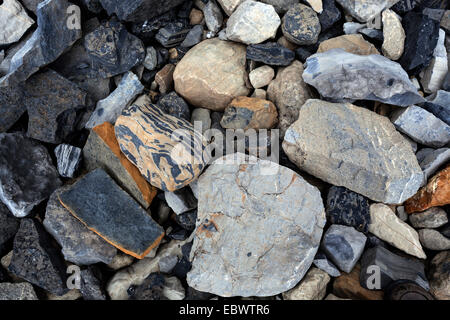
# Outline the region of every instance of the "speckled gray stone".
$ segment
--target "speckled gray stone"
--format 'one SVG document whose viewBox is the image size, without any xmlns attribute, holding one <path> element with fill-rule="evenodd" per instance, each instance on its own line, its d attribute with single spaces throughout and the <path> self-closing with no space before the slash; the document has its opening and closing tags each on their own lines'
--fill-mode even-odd
<svg viewBox="0 0 450 320">
<path fill-rule="evenodd" d="M 450 250 L 450 238 L 446 237 L 436 230 L 432 229 L 422 229 L 418 231 L 420 241 L 423 247 L 427 248 L 427 249 L 439 251 Z"/>
<path fill-rule="evenodd" d="M 311 45 L 316 43 L 319 37 L 321 30 L 321 25 L 318 17 L 315 11 L 308 6 L 299 3 L 291 7 L 284 16 L 282 22 L 282 30 L 285 37 L 291 42 L 300 45 Z"/>
<path fill-rule="evenodd" d="M 319 245 L 325 220 L 324 208 L 319 191 L 290 169 L 252 157 L 247 158 L 241 153 L 228 155 L 215 161 L 199 178 L 199 199 L 197 228 L 190 256 L 192 267 L 186 278 L 189 286 L 200 291 L 213 293 L 222 296 L 272 296 L 293 288 L 305 275 L 313 261 Z"/>
<path fill-rule="evenodd" d="M 30 283 L 26 282 L 18 283 L 8 283 L 0 283 L 0 300 L 4 301 L 21 300 L 39 300 L 35 292 L 33 287 Z"/>
<path fill-rule="evenodd" d="M 222 12 L 215 1 L 216 0 L 209 0 L 208 2 L 203 9 L 204 17 L 207 28 L 211 31 L 215 33 L 217 33 L 220 29 L 223 23 L 223 17 Z"/>
<path fill-rule="evenodd" d="M 418 228 L 438 228 L 444 225 L 448 222 L 448 219 L 446 211 L 439 207 L 433 207 L 422 212 L 413 213 L 409 215 L 409 220 L 413 227 Z"/>
</svg>

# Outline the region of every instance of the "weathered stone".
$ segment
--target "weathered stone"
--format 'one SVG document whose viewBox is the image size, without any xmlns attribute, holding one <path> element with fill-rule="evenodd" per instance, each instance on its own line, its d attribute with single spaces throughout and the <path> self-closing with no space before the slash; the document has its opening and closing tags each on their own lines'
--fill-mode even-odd
<svg viewBox="0 0 450 320">
<path fill-rule="evenodd" d="M 223 128 L 232 129 L 269 129 L 274 127 L 278 120 L 278 114 L 275 105 L 269 101 L 256 98 L 243 97 L 235 98 L 226 109 L 220 123 Z"/>
<path fill-rule="evenodd" d="M 38 222 L 32 219 L 27 218 L 21 220 L 20 228 L 14 239 L 14 245 L 12 257 L 8 269 L 15 275 L 56 295 L 64 295 L 68 290 L 66 284 L 66 270 L 63 259 L 59 255 L 57 247 L 52 244 L 49 236 Z"/>
<path fill-rule="evenodd" d="M 450 300 L 450 270 L 448 266 L 450 262 L 450 251 L 446 251 L 439 253 L 432 259 L 431 263 L 431 267 L 429 272 L 430 286 L 431 287 L 430 291 L 437 299 L 442 300 Z"/>
<path fill-rule="evenodd" d="M 176 46 L 184 41 L 186 37 L 190 30 L 190 29 L 185 23 L 181 22 L 171 22 L 159 30 L 155 37 L 155 38 L 163 47 L 170 48 Z"/>
<path fill-rule="evenodd" d="M 223 23 L 223 17 L 222 12 L 214 0 L 210 0 L 205 6 L 203 10 L 205 22 L 208 29 L 209 30 L 215 33 L 217 33 L 220 29 Z"/>
<path fill-rule="evenodd" d="M 250 72 L 249 77 L 250 83 L 252 84 L 253 88 L 258 89 L 267 86 L 272 80 L 275 77 L 275 73 L 274 69 L 269 66 L 266 65 L 261 67 L 257 68 Z"/>
<path fill-rule="evenodd" d="M 202 42 L 190 50 L 178 64 L 173 75 L 175 86 L 175 91 L 194 106 L 222 112 L 225 108 L 235 97 L 248 95 L 249 90 L 245 85 L 246 69 L 245 46 L 216 39 L 209 39 Z"/>
<path fill-rule="evenodd" d="M 156 49 L 153 47 L 147 47 L 146 52 L 146 56 L 143 62 L 144 67 L 150 71 L 155 70 L 158 64 L 158 58 Z"/>
<path fill-rule="evenodd" d="M 403 54 L 406 35 L 401 22 L 401 18 L 393 11 L 388 9 L 383 11 L 382 15 L 383 29 L 383 35 L 384 39 L 382 47 L 383 55 L 392 60 L 398 60 Z"/>
<path fill-rule="evenodd" d="M 321 29 L 321 25 L 318 17 L 315 11 L 307 6 L 299 3 L 291 7 L 284 16 L 282 22 L 282 30 L 285 37 L 292 42 L 299 45 L 311 45 L 317 42 Z"/>
<path fill-rule="evenodd" d="M 106 300 L 106 293 L 102 286 L 101 280 L 99 278 L 98 273 L 98 269 L 92 268 L 88 268 L 81 271 L 80 278 L 80 291 L 82 295 L 84 300 Z"/>
<path fill-rule="evenodd" d="M 110 20 L 105 22 L 93 31 L 84 36 L 84 46 L 92 61 L 92 68 L 98 72 L 104 78 L 111 77 L 128 71 L 133 67 L 143 62 L 146 54 L 145 49 L 141 40 L 132 34 L 128 33 L 124 25 L 114 20 Z"/>
<path fill-rule="evenodd" d="M 203 157 L 203 151 L 206 146 L 206 142 L 199 132 L 195 132 L 193 126 L 188 121 L 165 114 L 157 107 L 151 104 L 135 105 L 125 109 L 116 122 L 115 131 L 121 150 L 125 155 L 140 171 L 150 184 L 165 191 L 174 191 L 187 185 L 198 177 L 203 169 L 206 161 Z M 182 136 L 178 135 L 178 139 L 173 139 L 172 135 L 176 130 L 184 132 Z"/>
<path fill-rule="evenodd" d="M 78 6 L 74 5 L 66 0 L 45 0 L 39 4 L 37 12 L 37 29 L 21 48 L 12 57 L 8 72 L 4 77 L 0 79 L 0 86 L 10 85 L 14 85 L 27 79 L 42 67 L 49 64 L 54 61 L 80 38 L 82 33 L 80 23 L 81 18 L 79 15 L 80 10 Z"/>
<path fill-rule="evenodd" d="M 57 159 L 57 166 L 59 174 L 63 177 L 69 178 L 73 178 L 75 173 L 77 170 L 81 161 L 81 155 L 82 149 L 66 144 L 61 144 L 56 147 L 54 151 L 55 155 Z"/>
<path fill-rule="evenodd" d="M 126 1 L 118 0 L 100 0 L 100 2 L 103 7 L 107 12 L 109 16 L 116 14 L 119 19 L 121 20 L 137 22 L 142 22 L 148 19 L 162 14 L 181 4 L 187 0 L 167 0 L 163 1 L 157 0 L 137 0 L 130 3 Z"/>
<path fill-rule="evenodd" d="M 394 281 L 403 279 L 410 280 L 415 282 L 426 290 L 429 290 L 429 284 L 425 274 L 424 263 L 414 259 L 399 256 L 380 246 L 376 246 L 367 250 L 362 257 L 361 262 L 360 285 L 367 289 L 373 289 L 373 286 L 380 285 L 379 289 L 385 289 L 388 285 Z M 375 280 L 374 282 L 373 273 L 374 266 L 378 267 L 380 278 Z"/>
<path fill-rule="evenodd" d="M 333 277 L 337 277 L 341 275 L 341 274 L 339 270 L 326 256 L 322 251 L 319 251 L 316 255 L 314 259 L 313 264 L 318 268 L 324 271 Z"/>
<path fill-rule="evenodd" d="M 135 260 L 135 258 L 121 251 L 117 251 L 117 253 L 113 259 L 112 259 L 111 263 L 107 264 L 107 267 L 112 270 L 116 270 L 116 271 L 127 267 L 131 265 Z M 149 257 L 154 251 L 153 249 L 147 257 Z"/>
<path fill-rule="evenodd" d="M 349 274 L 360 258 L 363 252 L 367 238 L 362 233 L 357 231 L 352 227 L 345 226 L 341 225 L 333 224 L 329 228 L 324 235 L 321 245 L 321 247 L 328 257 L 343 271 Z"/>
<path fill-rule="evenodd" d="M 416 154 L 419 164 L 424 174 L 424 180 L 423 184 L 427 183 L 429 177 L 430 177 L 443 165 L 450 159 L 450 148 L 433 149 L 431 148 L 423 148 Z"/>
<path fill-rule="evenodd" d="M 0 111 L 2 116 L 0 118 L 0 132 L 5 132 L 11 128 L 20 118 L 24 114 L 27 109 L 27 106 L 23 87 L 20 83 L 19 85 L 0 86 Z"/>
<path fill-rule="evenodd" d="M 417 106 L 413 105 L 407 108 L 400 109 L 391 114 L 391 120 L 398 130 L 406 134 L 415 141 L 424 145 L 436 148 L 442 147 L 450 142 L 450 126 L 445 123 L 431 113 Z"/>
<path fill-rule="evenodd" d="M 439 37 L 438 42 L 434 50 L 432 58 L 430 64 L 421 74 L 421 82 L 425 92 L 432 93 L 438 91 L 442 86 L 449 69 L 447 53 L 445 45 L 445 32 L 441 29 L 439 32 Z"/>
<path fill-rule="evenodd" d="M 39 300 L 35 292 L 33 287 L 30 283 L 26 282 L 18 283 L 8 283 L 0 283 L 0 300 L 4 301 L 21 300 Z"/>
<path fill-rule="evenodd" d="M 153 248 L 158 246 L 164 234 L 163 229 L 124 191 L 101 169 L 96 169 L 85 176 L 74 184 L 66 191 L 61 192 L 58 196 L 62 205 L 76 218 L 107 241 L 122 251 L 139 259 L 144 258 Z"/>
<path fill-rule="evenodd" d="M 267 94 L 266 90 L 262 89 L 255 89 L 252 95 L 251 96 L 251 97 L 265 100 L 267 99 Z"/>
<path fill-rule="evenodd" d="M 12 239 L 15 235 L 19 229 L 19 221 L 11 214 L 6 206 L 0 203 L 0 254 L 2 254 L 4 249 L 4 245 Z"/>
<path fill-rule="evenodd" d="M 278 110 L 279 117 L 278 128 L 280 128 L 280 137 L 284 137 L 286 131 L 298 118 L 300 109 L 307 100 L 312 97 L 312 96 L 308 87 L 303 80 L 302 75 L 304 70 L 301 62 L 295 60 L 291 65 L 285 68 L 280 68 L 274 81 L 271 82 L 267 90 L 268 99 L 274 103 Z"/>
<path fill-rule="evenodd" d="M 411 300 L 415 301 L 422 300 L 435 300 L 433 296 L 427 291 L 412 281 L 408 280 L 397 280 L 389 285 L 385 290 L 385 300 L 392 300 L 396 301 L 407 300 Z"/>
<path fill-rule="evenodd" d="M 380 290 L 369 290 L 361 287 L 360 282 L 360 277 L 361 267 L 358 263 L 349 274 L 344 274 L 337 278 L 333 283 L 333 294 L 341 298 L 346 298 L 356 300 L 383 300 L 384 293 Z"/>
<path fill-rule="evenodd" d="M 353 227 L 361 232 L 367 233 L 370 222 L 369 202 L 368 199 L 361 195 L 351 191 L 343 187 L 338 187 L 332 186 L 328 193 L 326 208 L 327 221 L 333 224 L 340 224 Z"/>
<path fill-rule="evenodd" d="M 229 40 L 249 44 L 257 44 L 275 37 L 277 30 L 281 23 L 281 21 L 273 6 L 251 0 L 247 0 L 240 4 L 229 18 L 227 24 L 226 35 Z"/>
<path fill-rule="evenodd" d="M 62 192 L 68 190 L 71 186 L 64 186 L 53 193 L 48 201 L 46 211 L 45 218 L 43 224 L 48 233 L 51 234 L 62 248 L 62 252 L 65 260 L 80 265 L 88 265 L 102 262 L 106 264 L 110 263 L 117 253 L 117 250 L 95 233 L 91 231 L 81 222 L 70 214 L 70 212 L 59 202 L 58 195 Z"/>
<path fill-rule="evenodd" d="M 157 106 L 165 113 L 182 119 L 189 120 L 190 118 L 190 112 L 189 107 L 185 101 L 175 92 L 170 93 L 165 95 L 158 101 Z"/>
<path fill-rule="evenodd" d="M 411 226 L 400 220 L 388 206 L 380 203 L 370 205 L 371 224 L 369 226 L 369 232 L 370 232 L 379 238 L 387 242 L 393 246 L 409 254 L 425 260 L 426 256 L 419 241 L 419 235 Z"/>
<path fill-rule="evenodd" d="M 385 9 L 389 8 L 400 0 L 368 0 L 336 0 L 349 14 L 361 22 L 366 22 L 371 20 Z"/>
<path fill-rule="evenodd" d="M 156 194 L 157 190 L 146 181 L 139 171 L 126 157 L 121 151 L 119 144 L 116 139 L 113 125 L 109 123 L 105 123 L 94 128 L 91 132 L 83 150 L 83 155 L 85 167 L 90 171 L 99 168 L 104 169 L 119 185 L 139 202 L 144 208 L 148 208 Z M 146 96 L 143 96 L 136 102 L 146 100 Z"/>
<path fill-rule="evenodd" d="M 362 56 L 349 53 L 341 49 L 333 49 L 322 53 L 318 53 L 308 58 L 306 62 L 306 68 L 303 74 L 303 78 L 305 82 L 315 87 L 323 97 L 336 101 L 342 101 L 346 99 L 357 100 L 372 100 L 399 106 L 408 106 L 412 104 L 424 102 L 424 99 L 419 94 L 406 73 L 399 64 L 379 55 Z"/>
<path fill-rule="evenodd" d="M 133 72 L 129 71 L 122 78 L 117 88 L 106 98 L 97 102 L 96 109 L 95 109 L 85 127 L 91 129 L 105 122 L 108 122 L 114 124 L 116 120 L 121 114 L 123 109 L 132 103 L 137 96 L 143 92 L 144 88 L 138 78 Z"/>
<path fill-rule="evenodd" d="M 337 22 L 339 21 L 341 17 L 341 13 L 339 9 L 337 8 L 335 4 L 335 0 L 322 0 L 323 11 L 319 15 L 319 19 L 321 26 L 322 33 L 323 32 L 327 30 Z"/>
<path fill-rule="evenodd" d="M 201 122 L 202 128 L 202 133 L 211 128 L 211 122 L 212 124 L 211 117 L 211 111 L 208 109 L 201 108 L 197 108 L 193 110 L 191 118 L 191 122 L 194 126 L 194 128 L 197 128 L 195 122 Z"/>
<path fill-rule="evenodd" d="M 181 44 L 181 46 L 186 48 L 190 48 L 196 45 L 202 41 L 203 33 L 203 26 L 199 24 L 197 25 L 196 25 L 190 30 Z"/>
<path fill-rule="evenodd" d="M 247 47 L 247 51 L 246 55 L 247 59 L 254 61 L 261 62 L 268 65 L 281 66 L 286 66 L 290 65 L 295 58 L 295 54 L 292 50 L 288 49 L 281 45 L 275 42 L 266 42 L 268 43 L 261 44 L 251 45 Z"/>
<path fill-rule="evenodd" d="M 327 285 L 330 280 L 330 276 L 325 272 L 317 268 L 312 267 L 298 285 L 292 289 L 282 294 L 284 300 L 321 300 L 325 297 Z"/>
<path fill-rule="evenodd" d="M 300 110 L 299 118 L 287 131 L 284 138 L 283 149 L 291 160 L 301 169 L 325 181 L 337 186 L 343 186 L 372 200 L 396 204 L 404 201 L 416 193 L 422 182 L 423 175 L 410 145 L 395 129 L 388 119 L 366 109 L 347 104 L 335 104 L 317 100 L 308 100 Z"/>
<path fill-rule="evenodd" d="M 369 42 L 365 40 L 362 35 L 351 34 L 349 35 L 344 35 L 326 40 L 320 43 L 317 53 L 325 52 L 332 49 L 341 48 L 347 52 L 360 55 L 364 55 L 379 54 L 379 53 L 375 46 Z"/>
<path fill-rule="evenodd" d="M 448 223 L 448 219 L 447 214 L 442 208 L 434 207 L 427 210 L 409 215 L 409 220 L 413 227 L 418 228 L 416 229 L 423 228 L 438 228 Z"/>
<path fill-rule="evenodd" d="M 192 268 L 187 277 L 188 285 L 198 290 L 225 296 L 271 296 L 291 289 L 303 278 L 312 263 L 318 248 L 325 220 L 325 214 L 320 194 L 316 188 L 310 185 L 300 176 L 289 169 L 270 162 L 236 153 L 216 160 L 199 179 L 199 195 L 197 228 L 190 256 Z"/>
<path fill-rule="evenodd" d="M 44 146 L 31 139 L 27 138 L 22 133 L 5 133 L 0 135 L 0 199 L 16 217 L 26 217 L 34 207 L 50 196 L 53 191 L 60 186 L 61 182 L 58 177 L 58 173 L 52 164 L 51 158 Z"/>
<path fill-rule="evenodd" d="M 245 0 L 218 0 L 218 2 L 221 6 L 226 14 L 229 16 L 234 12 L 234 10 Z"/>
<path fill-rule="evenodd" d="M 164 192 L 165 199 L 170 208 L 178 215 L 182 214 L 196 208 L 197 206 L 197 201 L 193 194 L 190 190 L 190 188 L 185 188 L 172 192 Z"/>
<path fill-rule="evenodd" d="M 0 45 L 7 45 L 19 41 L 26 31 L 34 24 L 34 20 L 30 18 L 23 7 L 19 1 L 13 0 L 4 0 L 0 6 Z"/>
<path fill-rule="evenodd" d="M 173 76 L 175 68 L 175 66 L 171 64 L 166 64 L 155 76 L 155 82 L 158 84 L 160 93 L 165 94 L 169 92 L 173 89 Z"/>
<path fill-rule="evenodd" d="M 422 229 L 418 231 L 421 244 L 426 248 L 432 250 L 441 251 L 446 250 L 450 250 L 450 239 L 444 236 L 439 232 L 437 230 L 431 229 Z"/>
</svg>

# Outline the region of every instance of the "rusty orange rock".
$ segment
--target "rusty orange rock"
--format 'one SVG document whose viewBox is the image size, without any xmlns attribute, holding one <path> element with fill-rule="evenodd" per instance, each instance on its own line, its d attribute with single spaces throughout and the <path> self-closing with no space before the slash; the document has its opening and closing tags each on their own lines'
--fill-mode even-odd
<svg viewBox="0 0 450 320">
<path fill-rule="evenodd" d="M 444 169 L 431 178 L 428 182 L 427 185 L 421 188 L 416 195 L 409 199 L 405 203 L 405 209 L 407 213 L 421 212 L 432 207 L 441 206 L 445 205 L 450 204 L 450 165 Z"/>
</svg>

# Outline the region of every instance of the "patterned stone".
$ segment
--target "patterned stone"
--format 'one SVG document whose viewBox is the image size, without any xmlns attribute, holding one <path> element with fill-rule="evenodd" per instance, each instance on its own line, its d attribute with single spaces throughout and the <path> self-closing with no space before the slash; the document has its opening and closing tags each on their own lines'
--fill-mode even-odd
<svg viewBox="0 0 450 320">
<path fill-rule="evenodd" d="M 319 19 L 321 24 L 321 28 L 322 32 L 323 32 L 327 30 L 340 20 L 341 16 L 341 12 L 340 11 L 337 7 L 335 3 L 335 0 L 322 0 L 323 10 L 321 14 L 319 14 Z"/>
<path fill-rule="evenodd" d="M 73 178 L 74 175 L 78 168 L 81 161 L 81 155 L 82 149 L 66 144 L 61 144 L 56 147 L 54 151 L 57 159 L 57 166 L 59 174 L 63 177 L 69 178 Z"/>
<path fill-rule="evenodd" d="M 261 44 L 251 45 L 247 47 L 247 54 L 246 52 L 247 59 L 254 61 L 261 62 L 268 65 L 281 66 L 286 66 L 290 65 L 295 58 L 295 53 L 291 50 L 275 42 L 268 42 Z"/>
<path fill-rule="evenodd" d="M 292 289 L 282 294 L 284 300 L 321 300 L 325 297 L 326 293 L 327 286 L 330 280 L 330 276 L 325 272 L 317 268 L 312 267 L 298 285 Z"/>
<path fill-rule="evenodd" d="M 301 169 L 325 181 L 337 186 L 342 186 L 376 201 L 387 203 L 401 203 L 416 193 L 422 183 L 423 175 L 410 145 L 396 130 L 388 119 L 366 109 L 349 104 L 334 104 L 319 100 L 308 100 L 300 110 L 299 118 L 287 131 L 284 138 L 283 149 L 291 160 Z"/>
<path fill-rule="evenodd" d="M 95 232 L 107 241 L 122 251 L 139 259 L 143 258 L 154 248 L 158 246 L 164 235 L 164 231 L 139 204 L 135 201 L 124 191 L 101 169 L 96 169 L 88 174 L 71 186 L 68 190 L 61 192 L 58 196 L 62 205 L 91 230 Z"/>
<path fill-rule="evenodd" d="M 314 10 L 307 6 L 299 3 L 291 7 L 284 16 L 282 22 L 282 30 L 284 35 L 289 41 L 299 45 L 311 45 L 317 42 L 321 29 L 321 25 L 318 16 Z"/>
</svg>

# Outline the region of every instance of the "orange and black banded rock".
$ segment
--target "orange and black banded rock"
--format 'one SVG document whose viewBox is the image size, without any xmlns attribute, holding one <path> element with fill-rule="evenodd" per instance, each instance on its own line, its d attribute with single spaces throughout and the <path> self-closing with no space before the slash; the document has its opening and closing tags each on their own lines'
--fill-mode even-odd
<svg viewBox="0 0 450 320">
<path fill-rule="evenodd" d="M 164 231 L 162 227 L 156 223 L 144 209 L 122 189 L 117 185 L 111 177 L 102 169 L 96 169 L 86 175 L 74 184 L 69 189 L 59 193 L 59 199 L 61 203 L 70 213 L 84 224 L 92 231 L 99 235 L 108 242 L 122 251 L 139 259 L 143 258 L 154 248 L 158 246 L 164 235 Z"/>
<path fill-rule="evenodd" d="M 115 136 L 114 127 L 111 123 L 106 122 L 93 128 L 90 134 L 86 144 L 83 150 L 83 157 L 85 166 L 89 172 L 97 168 L 102 168 L 126 191 L 138 201 L 144 208 L 148 208 L 156 195 L 157 189 L 149 184 L 139 171 L 125 156 L 121 151 L 119 145 Z"/>
<path fill-rule="evenodd" d="M 132 163 L 137 166 L 143 176 L 154 186 L 165 191 L 174 191 L 184 187 L 197 179 L 205 166 L 205 162 L 203 158 L 203 152 L 206 146 L 206 141 L 200 133 L 194 131 L 193 125 L 187 121 L 164 113 L 156 106 L 151 104 L 141 105 L 135 104 L 123 110 L 121 116 L 116 120 L 115 131 L 121 150 Z"/>
</svg>

